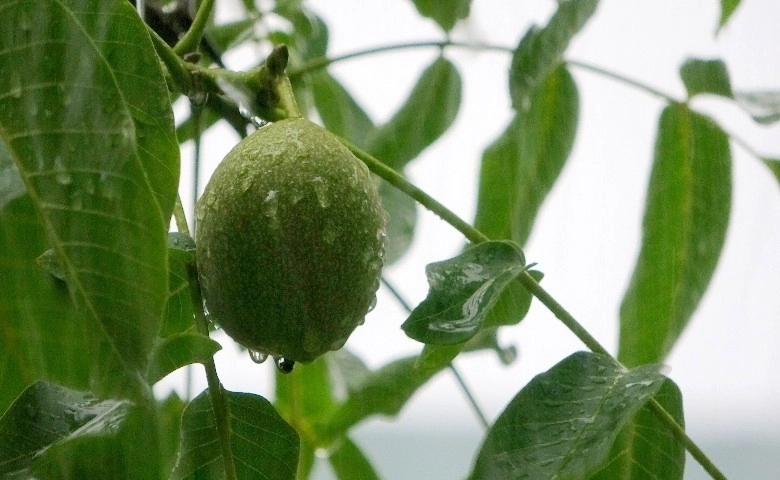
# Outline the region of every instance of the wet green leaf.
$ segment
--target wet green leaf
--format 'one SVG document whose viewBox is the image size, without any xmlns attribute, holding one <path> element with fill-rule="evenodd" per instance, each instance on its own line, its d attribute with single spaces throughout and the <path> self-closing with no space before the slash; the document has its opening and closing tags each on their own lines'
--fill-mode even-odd
<svg viewBox="0 0 780 480">
<path fill-rule="evenodd" d="M 65 274 L 61 262 L 57 256 L 56 252 L 52 249 L 48 249 L 35 259 L 36 263 L 45 271 L 58 280 L 65 281 Z"/>
<path fill-rule="evenodd" d="M 370 462 L 356 444 L 352 440 L 347 437 L 338 443 L 337 447 L 328 458 L 334 472 L 339 480 L 380 480 L 378 476 Z"/>
<path fill-rule="evenodd" d="M 149 384 L 153 385 L 167 375 L 184 366 L 196 363 L 203 363 L 212 358 L 214 354 L 221 349 L 221 345 L 209 337 L 196 333 L 178 333 L 158 340 L 151 354 L 151 359 L 147 379 Z"/>
<path fill-rule="evenodd" d="M 729 76 L 725 63 L 718 59 L 714 59 L 706 60 L 702 59 L 690 58 L 680 67 L 680 75 L 686 88 L 689 98 L 702 93 L 707 93 L 722 96 L 728 98 L 733 98 L 733 94 Z"/>
<path fill-rule="evenodd" d="M 487 314 L 483 323 L 483 328 L 514 325 L 520 322 L 528 313 L 533 296 L 518 282 L 510 282 L 505 288 Z M 537 282 L 541 281 L 543 277 L 543 273 L 532 269 L 529 274 L 535 278 Z"/>
<path fill-rule="evenodd" d="M 454 26 L 457 21 L 468 17 L 470 8 L 471 0 L 453 0 L 449 1 L 431 0 L 413 0 L 414 5 L 422 16 L 433 19 L 445 32 L 449 32 Z"/>
<path fill-rule="evenodd" d="M 512 59 L 509 77 L 509 89 L 513 107 L 517 110 L 523 110 L 530 106 L 531 94 L 537 86 L 542 83 L 549 73 L 559 65 L 563 54 L 574 36 L 579 32 L 594 13 L 598 4 L 598 0 L 568 0 L 558 2 L 558 8 L 545 27 L 541 28 L 534 26 L 530 28 L 515 50 Z"/>
<path fill-rule="evenodd" d="M 501 136 L 484 151 L 481 167 L 475 227 L 492 239 L 510 239 L 522 245 L 527 241 L 537 214 L 545 198 L 554 185 L 570 154 L 577 128 L 579 99 L 576 85 L 565 66 L 561 65 L 550 73 L 531 95 L 528 109 L 519 111 Z"/>
<path fill-rule="evenodd" d="M 493 241 L 481 243 L 469 248 L 463 253 L 455 258 L 430 264 L 426 268 L 430 290 L 427 297 L 411 314 L 402 327 L 408 336 L 423 343 L 449 345 L 464 342 L 475 335 L 483 325 L 485 318 L 509 283 L 525 270 L 525 258 L 518 245 L 506 241 Z"/>
<path fill-rule="evenodd" d="M 620 430 L 643 404 L 658 391 L 665 378 L 657 372 L 657 366 L 648 365 L 629 371 L 622 370 L 610 357 L 580 351 L 568 357 L 546 372 L 536 376 L 513 399 L 491 427 L 478 454 L 470 479 L 516 479 L 585 478 L 596 470 L 607 457 L 614 439 Z"/>
<path fill-rule="evenodd" d="M 38 381 L 30 386 L 21 394 L 0 419 L 0 473 L 4 478 L 13 474 L 20 475 L 31 468 L 36 458 L 55 443 L 63 442 L 87 436 L 115 435 L 119 425 L 127 415 L 130 404 L 123 400 L 99 400 L 91 394 L 72 390 L 44 381 Z"/>
<path fill-rule="evenodd" d="M 757 91 L 753 92 L 736 92 L 735 97 L 738 104 L 758 123 L 764 125 L 768 125 L 777 122 L 780 118 L 780 91 Z"/>
<path fill-rule="evenodd" d="M 0 137 L 0 211 L 11 201 L 22 196 L 26 193 L 26 187 L 17 167 L 13 160 L 7 147 Z"/>
<path fill-rule="evenodd" d="M 686 454 L 684 445 L 676 439 L 667 426 L 659 420 L 646 403 L 621 430 L 612 446 L 603 468 L 588 480 L 656 480 L 660 478 L 667 480 L 679 480 L 683 478 Z M 679 425 L 684 426 L 682 397 L 680 389 L 667 377 L 653 398 L 676 420 Z"/>
<path fill-rule="evenodd" d="M 167 279 L 165 237 L 178 185 L 178 144 L 174 135 L 172 111 L 163 74 L 146 29 L 131 5 L 124 1 L 81 0 L 61 1 L 48 0 L 32 2 L 17 1 L 6 5 L 0 18 L 0 31 L 14 33 L 0 37 L 0 70 L 8 73 L 0 81 L 0 140 L 17 166 L 51 246 L 62 263 L 71 293 L 80 311 L 99 325 L 127 373 L 139 376 L 145 370 L 153 340 L 158 331 L 167 295 Z"/>
<path fill-rule="evenodd" d="M 369 152 L 391 167 L 399 171 L 441 136 L 452 124 L 459 109 L 461 97 L 461 81 L 459 73 L 453 64 L 444 57 L 440 57 L 425 69 L 406 101 L 389 121 L 375 130 L 367 142 Z"/>
<path fill-rule="evenodd" d="M 295 480 L 299 449 L 299 438 L 297 432 L 281 418 L 275 409 L 265 398 L 255 394 L 224 391 L 229 407 L 230 440 L 233 458 L 229 459 L 235 465 L 238 478 L 256 478 L 259 471 L 267 478 L 282 480 Z M 180 452 L 171 479 L 215 479 L 224 477 L 224 459 L 222 455 L 210 398 L 207 389 L 191 401 L 185 409 L 182 418 Z"/>
<path fill-rule="evenodd" d="M 731 201 L 731 155 L 727 136 L 712 120 L 681 105 L 670 105 L 661 114 L 645 209 L 641 250 L 631 281 L 620 308 L 621 321 L 619 359 L 628 366 L 662 361 L 684 329 L 708 286 L 722 249 L 728 224 Z"/>
<path fill-rule="evenodd" d="M 49 247 L 32 202 L 28 194 L 9 203 L 0 213 L 0 293 L 0 342 L 0 413 L 29 385 L 42 377 L 74 389 L 88 389 L 89 375 L 95 346 L 101 334 L 94 324 L 81 317 L 74 307 L 66 285 L 49 274 L 36 263 L 36 258 Z"/>
</svg>

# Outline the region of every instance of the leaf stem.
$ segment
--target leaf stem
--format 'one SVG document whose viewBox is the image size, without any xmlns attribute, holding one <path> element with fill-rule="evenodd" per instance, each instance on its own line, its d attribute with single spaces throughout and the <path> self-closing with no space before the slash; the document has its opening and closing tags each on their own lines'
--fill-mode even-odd
<svg viewBox="0 0 780 480">
<path fill-rule="evenodd" d="M 646 84 L 618 73 L 584 62 L 573 60 L 567 60 L 564 62 L 571 66 L 595 73 L 643 91 L 652 95 L 660 98 L 670 103 L 681 103 L 681 101 L 668 94 Z"/>
<path fill-rule="evenodd" d="M 360 160 L 364 161 L 370 170 L 436 214 L 463 234 L 470 242 L 477 243 L 490 239 L 414 185 L 401 175 L 371 155 L 346 141 L 341 140 Z M 561 305 L 525 270 L 518 278 L 521 284 L 544 305 L 579 339 L 593 352 L 607 356 L 618 365 L 625 368 Z M 701 449 L 685 434 L 684 430 L 668 412 L 653 399 L 650 406 L 659 418 L 684 445 L 697 462 L 716 480 L 726 479 Z"/>
<path fill-rule="evenodd" d="M 690 437 L 686 434 L 684 430 L 668 412 L 663 407 L 655 398 L 651 398 L 648 403 L 651 410 L 657 417 L 665 423 L 671 432 L 679 441 L 683 443 L 688 451 L 711 477 L 716 480 L 726 480 L 725 476 L 714 464 Z"/>
<path fill-rule="evenodd" d="M 333 57 L 321 57 L 313 59 L 297 68 L 291 70 L 288 74 L 291 79 L 326 67 L 332 64 L 347 60 L 379 53 L 422 48 L 434 48 L 442 49 L 448 47 L 454 47 L 486 51 L 493 51 L 507 53 L 512 53 L 513 49 L 499 45 L 485 44 L 476 44 L 446 40 L 433 40 L 408 43 L 399 43 L 364 49 Z"/>
<path fill-rule="evenodd" d="M 174 206 L 173 213 L 178 232 L 188 235 L 191 235 L 189 230 L 185 212 L 182 204 L 180 195 L 177 194 L 176 200 Z"/>
<path fill-rule="evenodd" d="M 215 423 L 219 438 L 220 448 L 223 459 L 226 480 L 237 480 L 237 475 L 234 463 L 230 438 L 231 434 L 229 406 L 219 379 L 213 357 L 203 363 L 206 374 L 209 394 L 215 419 Z M 198 332 L 205 336 L 209 336 L 208 320 L 205 316 L 196 265 L 189 265 L 189 284 L 195 315 L 195 321 Z"/>
<path fill-rule="evenodd" d="M 173 48 L 173 51 L 180 56 L 195 51 L 199 44 L 215 3 L 215 0 L 202 0 L 196 13 L 196 15 L 189 29 Z"/>
<path fill-rule="evenodd" d="M 175 85 L 181 93 L 186 95 L 190 93 L 193 85 L 192 76 L 190 72 L 184 65 L 182 60 L 171 48 L 152 28 L 147 25 L 147 29 L 157 54 L 168 70 Z"/>
</svg>

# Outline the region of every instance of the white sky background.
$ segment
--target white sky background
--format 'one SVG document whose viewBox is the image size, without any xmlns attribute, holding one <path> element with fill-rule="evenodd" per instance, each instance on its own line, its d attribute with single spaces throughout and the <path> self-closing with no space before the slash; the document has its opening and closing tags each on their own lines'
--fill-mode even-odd
<svg viewBox="0 0 780 480">
<path fill-rule="evenodd" d="M 606 348 L 616 352 L 618 308 L 638 254 L 645 192 L 658 117 L 665 103 L 640 91 L 572 67 L 580 94 L 580 122 L 573 154 L 539 216 L 525 253 L 546 274 L 543 284 Z M 780 281 L 780 188 L 765 166 L 736 145 L 732 145 L 734 181 L 732 215 L 724 253 L 706 296 L 668 360 L 669 376 L 681 387 L 690 436 L 780 435 L 780 352 Z M 565 57 L 611 69 L 683 99 L 684 89 L 677 70 L 686 57 L 721 57 L 728 64 L 734 90 L 780 89 L 780 4 L 774 0 L 744 0 L 730 23 L 716 39 L 713 35 L 719 12 L 718 0 L 603 0 L 595 16 L 570 47 Z M 445 55 L 457 65 L 464 83 L 464 99 L 454 127 L 407 170 L 415 183 L 465 219 L 473 221 L 480 154 L 504 129 L 512 114 L 507 91 L 508 55 L 451 49 Z M 521 357 L 511 367 L 503 367 L 492 354 L 465 355 L 456 362 L 490 418 L 494 418 L 529 379 L 584 346 L 537 302 L 528 316 L 518 327 L 505 328 L 500 340 L 517 346 Z M 419 18 L 409 0 L 361 1 L 311 0 L 307 3 L 324 18 L 330 29 L 329 54 L 336 55 L 383 44 L 443 38 L 434 22 Z M 334 65 L 330 71 L 343 82 L 378 123 L 388 119 L 438 51 L 427 49 L 364 57 Z M 453 39 L 514 47 L 532 21 L 544 23 L 555 6 L 553 1 L 473 0 L 471 19 L 455 27 Z M 411 302 L 420 302 L 428 292 L 423 265 L 456 255 L 465 241 L 456 231 L 432 215 L 423 212 L 412 251 L 384 272 Z M 399 420 L 391 424 L 372 423 L 382 429 L 429 428 L 478 432 L 479 426 L 450 374 L 443 372 L 405 408 Z M 399 328 L 406 315 L 388 294 L 380 292 L 378 305 L 346 345 L 373 367 L 420 350 Z M 713 115 L 721 124 L 766 156 L 780 157 L 780 127 L 758 127 L 740 109 L 713 97 L 697 99 L 693 108 Z M 217 355 L 217 368 L 227 388 L 271 395 L 271 362 L 258 366 L 236 351 L 225 337 L 219 337 L 226 349 Z M 203 182 L 237 138 L 226 129 L 205 136 Z M 257 61 L 244 51 L 244 58 L 228 57 L 229 65 L 237 69 Z M 184 148 L 183 171 L 190 169 L 191 148 Z M 205 380 L 197 379 L 196 388 L 205 387 Z M 181 384 L 173 377 L 167 385 Z"/>
</svg>

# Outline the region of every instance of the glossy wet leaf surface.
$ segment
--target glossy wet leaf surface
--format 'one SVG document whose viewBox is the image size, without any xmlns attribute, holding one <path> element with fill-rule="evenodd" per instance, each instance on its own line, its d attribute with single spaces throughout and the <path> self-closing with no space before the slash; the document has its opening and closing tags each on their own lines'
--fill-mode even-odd
<svg viewBox="0 0 780 480">
<path fill-rule="evenodd" d="M 16 400 L 0 419 L 0 473 L 4 478 L 15 472 L 23 472 L 32 467 L 34 460 L 55 443 L 90 436 L 111 435 L 116 433 L 130 406 L 129 402 L 122 400 L 99 400 L 91 394 L 72 390 L 44 381 L 39 381 L 29 386 Z"/>
<path fill-rule="evenodd" d="M 425 268 L 430 288 L 428 296 L 412 313 L 402 326 L 405 332 L 412 338 L 424 343 L 448 345 L 464 342 L 475 335 L 479 330 L 491 308 L 495 305 L 507 285 L 525 269 L 525 259 L 519 247 L 511 242 L 495 241 L 481 243 L 469 248 L 462 254 L 455 258 L 430 264 Z"/>
<path fill-rule="evenodd" d="M 531 380 L 509 404 L 490 428 L 476 460 L 470 479 L 500 480 L 515 479 L 585 478 L 599 467 L 607 456 L 613 441 L 620 430 L 643 404 L 658 391 L 664 379 L 655 366 L 649 365 L 628 371 L 623 370 L 607 357 L 587 352 L 579 352 L 568 357 L 550 369 Z"/>
</svg>

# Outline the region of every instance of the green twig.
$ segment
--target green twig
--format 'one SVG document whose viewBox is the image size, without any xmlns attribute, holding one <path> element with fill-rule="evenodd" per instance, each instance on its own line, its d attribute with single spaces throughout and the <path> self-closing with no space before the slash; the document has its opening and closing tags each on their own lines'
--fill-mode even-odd
<svg viewBox="0 0 780 480">
<path fill-rule="evenodd" d="M 215 0 L 202 0 L 197 11 L 192 24 L 185 34 L 172 49 L 177 55 L 182 56 L 191 52 L 196 51 L 201 39 L 209 18 L 213 9 Z"/>
<path fill-rule="evenodd" d="M 489 240 L 484 234 L 467 223 L 434 199 L 412 184 L 405 178 L 366 152 L 342 139 L 343 143 L 360 159 L 366 163 L 370 170 L 436 214 L 459 231 L 471 242 L 476 243 Z M 518 278 L 522 285 L 554 314 L 579 339 L 593 352 L 607 356 L 616 364 L 624 368 L 596 339 L 527 272 L 523 272 Z M 659 404 L 653 400 L 650 404 L 653 411 L 658 417 L 686 447 L 697 462 L 716 480 L 720 480 L 725 478 L 701 449 L 685 434 L 684 430 L 668 412 Z"/>
<path fill-rule="evenodd" d="M 668 94 L 648 85 L 636 80 L 606 69 L 583 62 L 574 60 L 567 60 L 566 62 L 568 65 L 592 72 L 622 83 L 660 98 L 670 103 L 680 103 L 681 101 Z"/>
<path fill-rule="evenodd" d="M 213 358 L 209 358 L 204 364 L 210 398 L 215 419 L 216 429 L 218 433 L 220 448 L 223 459 L 226 480 L 238 480 L 233 459 L 231 442 L 230 413 L 229 406 L 223 388 L 219 379 Z M 190 265 L 189 274 L 189 284 L 195 315 L 195 321 L 198 332 L 205 336 L 209 336 L 208 321 L 203 310 L 203 302 L 199 286 L 197 270 L 195 265 Z"/>
<path fill-rule="evenodd" d="M 153 43 L 156 53 L 167 69 L 176 87 L 182 93 L 187 95 L 191 92 L 193 84 L 191 73 L 184 65 L 182 60 L 171 48 L 152 28 L 147 25 L 147 30 Z"/>
</svg>

